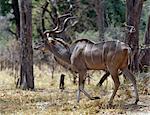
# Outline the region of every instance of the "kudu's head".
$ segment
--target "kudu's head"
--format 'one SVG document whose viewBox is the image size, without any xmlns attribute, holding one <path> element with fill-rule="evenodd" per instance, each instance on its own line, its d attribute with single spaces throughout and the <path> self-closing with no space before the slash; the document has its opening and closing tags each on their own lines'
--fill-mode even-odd
<svg viewBox="0 0 150 115">
<path fill-rule="evenodd" d="M 55 46 L 56 47 L 65 48 L 69 48 L 69 45 L 66 43 L 60 38 L 57 38 L 51 37 L 55 34 L 59 34 L 66 30 L 66 29 L 68 25 L 69 22 L 69 26 L 73 26 L 77 23 L 76 18 L 77 17 L 69 17 L 64 20 L 61 30 L 60 28 L 59 30 L 60 24 L 59 26 L 60 22 L 59 19 L 57 19 L 58 21 L 56 28 L 55 28 L 52 30 L 46 30 L 43 34 L 42 40 L 38 43 L 36 43 L 34 49 L 44 51 L 42 52 L 46 52 L 50 50 Z"/>
</svg>

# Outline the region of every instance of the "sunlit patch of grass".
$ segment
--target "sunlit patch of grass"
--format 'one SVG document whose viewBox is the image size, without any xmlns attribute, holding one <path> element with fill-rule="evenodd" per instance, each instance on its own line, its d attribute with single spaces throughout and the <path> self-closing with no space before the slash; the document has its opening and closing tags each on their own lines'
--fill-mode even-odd
<svg viewBox="0 0 150 115">
<path fill-rule="evenodd" d="M 15 81 L 14 77 L 10 76 L 10 70 L 9 69 L 5 69 L 7 70 L 0 71 L 0 89 L 14 89 L 15 87 L 15 83 L 14 85 Z"/>
</svg>

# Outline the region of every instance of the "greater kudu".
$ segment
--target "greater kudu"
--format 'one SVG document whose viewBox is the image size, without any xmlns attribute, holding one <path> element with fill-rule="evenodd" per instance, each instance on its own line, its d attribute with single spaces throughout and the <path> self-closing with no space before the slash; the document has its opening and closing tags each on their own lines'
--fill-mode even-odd
<svg viewBox="0 0 150 115">
<path fill-rule="evenodd" d="M 137 89 L 135 77 L 133 75 L 128 69 L 128 65 L 130 62 L 131 50 L 129 46 L 122 42 L 118 41 L 107 41 L 103 42 L 95 43 L 87 39 L 83 39 L 77 40 L 70 45 L 66 44 L 64 41 L 55 38 L 49 37 L 54 31 L 52 30 L 53 31 L 48 31 L 44 32 L 45 37 L 44 40 L 45 45 L 58 59 L 62 60 L 70 66 L 69 68 L 78 73 L 79 75 L 79 87 L 77 93 L 77 102 L 79 102 L 80 98 L 80 92 L 83 92 L 87 97 L 91 99 L 91 100 L 96 98 L 90 96 L 84 89 L 84 84 L 86 72 L 89 70 L 107 70 L 111 75 L 114 82 L 115 88 L 108 103 L 111 104 L 115 96 L 117 91 L 120 84 L 118 76 L 118 71 L 120 70 L 126 77 L 130 79 L 133 84 L 136 96 L 136 100 L 135 103 L 136 105 L 139 100 L 138 91 Z M 70 19 L 73 19 L 70 17 L 65 20 L 63 29 L 59 31 L 55 31 L 57 33 L 61 32 L 65 30 L 66 24 Z"/>
</svg>

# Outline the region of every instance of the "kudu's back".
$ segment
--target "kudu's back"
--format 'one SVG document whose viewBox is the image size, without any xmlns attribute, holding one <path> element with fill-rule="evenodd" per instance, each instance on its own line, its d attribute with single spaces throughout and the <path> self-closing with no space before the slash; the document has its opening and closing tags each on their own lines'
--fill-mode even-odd
<svg viewBox="0 0 150 115">
<path fill-rule="evenodd" d="M 75 42 L 76 46 L 74 49 L 73 53 L 72 58 L 74 58 L 80 67 L 81 61 L 79 64 L 78 60 L 80 57 L 80 61 L 82 57 L 82 66 L 84 65 L 88 70 L 93 69 L 97 70 L 102 69 L 104 70 L 109 68 L 107 67 L 112 67 L 116 69 L 120 69 L 124 68 L 128 66 L 130 51 L 130 47 L 128 47 L 125 43 L 118 41 L 109 41 L 97 43 L 90 42 L 92 41 L 81 39 L 83 40 L 79 40 Z"/>
</svg>

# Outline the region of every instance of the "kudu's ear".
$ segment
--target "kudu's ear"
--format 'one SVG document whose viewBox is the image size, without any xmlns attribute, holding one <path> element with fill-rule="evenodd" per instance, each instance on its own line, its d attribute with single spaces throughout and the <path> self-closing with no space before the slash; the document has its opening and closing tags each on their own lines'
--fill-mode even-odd
<svg viewBox="0 0 150 115">
<path fill-rule="evenodd" d="M 44 33 L 44 34 L 47 39 L 50 35 L 49 31 L 46 30 Z"/>
<path fill-rule="evenodd" d="M 54 40 L 52 37 L 48 37 L 48 41 L 50 41 Z"/>
<path fill-rule="evenodd" d="M 54 33 L 53 29 L 52 31 L 47 30 L 43 33 L 44 37 L 44 38 L 48 38 L 50 35 Z"/>
</svg>

